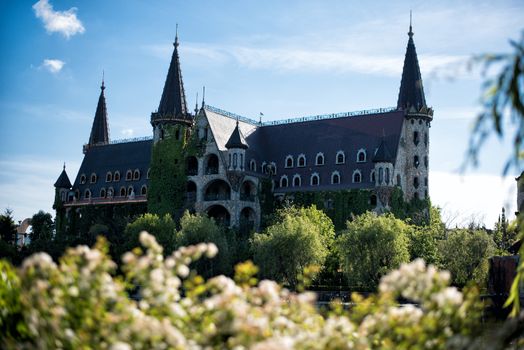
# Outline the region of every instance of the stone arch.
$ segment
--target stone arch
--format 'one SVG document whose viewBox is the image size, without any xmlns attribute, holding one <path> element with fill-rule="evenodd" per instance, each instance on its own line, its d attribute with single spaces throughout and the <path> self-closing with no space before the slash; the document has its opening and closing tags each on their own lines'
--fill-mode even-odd
<svg viewBox="0 0 524 350">
<path fill-rule="evenodd" d="M 186 158 L 186 175 L 191 176 L 199 175 L 198 174 L 198 161 L 196 157 L 194 156 L 190 156 Z"/>
<path fill-rule="evenodd" d="M 187 181 L 186 186 L 186 201 L 188 204 L 192 204 L 196 202 L 197 196 L 197 186 L 195 182 L 193 181 Z"/>
<path fill-rule="evenodd" d="M 225 181 L 221 179 L 216 179 L 207 184 L 204 194 L 204 201 L 227 200 L 231 200 L 231 189 L 229 184 Z"/>
<path fill-rule="evenodd" d="M 250 207 L 245 207 L 241 210 L 239 220 L 239 228 L 241 232 L 248 232 L 252 231 L 255 227 L 256 221 L 256 212 Z"/>
<path fill-rule="evenodd" d="M 240 200 L 247 201 L 254 201 L 257 191 L 256 185 L 250 180 L 245 180 L 242 184 L 240 188 Z"/>
<path fill-rule="evenodd" d="M 229 212 L 224 206 L 220 205 L 211 205 L 206 211 L 207 215 L 211 218 L 215 219 L 215 220 L 218 224 L 223 225 L 227 227 L 231 225 L 230 224 L 231 216 Z"/>
<path fill-rule="evenodd" d="M 209 154 L 206 158 L 205 165 L 205 174 L 207 175 L 214 174 L 218 174 L 219 164 L 219 159 L 217 155 L 213 153 Z"/>
</svg>

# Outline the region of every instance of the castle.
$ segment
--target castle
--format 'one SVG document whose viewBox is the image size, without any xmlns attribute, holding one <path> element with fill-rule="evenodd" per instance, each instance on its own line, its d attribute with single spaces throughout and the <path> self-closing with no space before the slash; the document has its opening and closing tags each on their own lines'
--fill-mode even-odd
<svg viewBox="0 0 524 350">
<path fill-rule="evenodd" d="M 405 201 L 428 198 L 429 132 L 433 111 L 426 103 L 411 24 L 396 107 L 268 122 L 264 123 L 239 116 L 208 105 L 202 100 L 202 106 L 191 113 L 186 102 L 178 49 L 179 43 L 177 34 L 167 76 L 158 108 L 150 117 L 153 133 L 152 137 L 130 140 L 110 141 L 103 82 L 88 143 L 83 147 L 84 159 L 72 185 L 64 168 L 55 184 L 56 194 L 57 226 L 65 226 L 72 215 L 78 215 L 87 206 L 141 205 L 147 211 L 160 214 L 169 213 L 175 215 L 186 209 L 206 214 L 227 226 L 259 229 L 264 205 L 264 193 L 273 199 L 292 198 L 295 193 L 323 191 L 329 193 L 359 189 L 366 193 L 368 204 L 378 212 L 388 209 L 393 189 L 401 189 Z"/>
</svg>

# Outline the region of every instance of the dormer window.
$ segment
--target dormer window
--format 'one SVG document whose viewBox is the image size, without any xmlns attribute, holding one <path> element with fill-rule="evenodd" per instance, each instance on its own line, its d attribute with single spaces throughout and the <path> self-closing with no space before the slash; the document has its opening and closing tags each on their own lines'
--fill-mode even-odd
<svg viewBox="0 0 524 350">
<path fill-rule="evenodd" d="M 360 170 L 355 170 L 353 173 L 353 183 L 361 183 L 362 178 Z"/>
<path fill-rule="evenodd" d="M 261 167 L 261 171 L 264 175 L 265 174 L 267 173 L 267 166 L 266 162 L 263 162 Z"/>
<path fill-rule="evenodd" d="M 112 174 L 111 172 L 107 172 L 106 175 L 106 182 L 111 182 L 113 178 Z"/>
<path fill-rule="evenodd" d="M 150 177 L 151 170 L 149 167 L 146 175 L 146 179 L 149 179 Z"/>
<path fill-rule="evenodd" d="M 113 181 L 116 182 L 120 181 L 120 175 L 119 171 L 115 171 L 113 178 Z"/>
<path fill-rule="evenodd" d="M 300 167 L 305 167 L 306 165 L 306 158 L 304 154 L 300 154 L 297 159 L 297 166 Z"/>
<path fill-rule="evenodd" d="M 90 177 L 90 183 L 96 183 L 97 179 L 97 177 L 95 173 L 92 173 Z"/>
<path fill-rule="evenodd" d="M 374 183 L 376 182 L 376 175 L 375 170 L 372 170 L 370 174 L 370 180 L 373 184 Z"/>
<path fill-rule="evenodd" d="M 106 190 L 107 189 L 103 188 L 100 190 L 100 196 L 101 198 L 105 198 L 106 196 Z"/>
<path fill-rule="evenodd" d="M 130 196 L 133 194 L 134 194 L 134 190 L 133 186 L 129 186 L 127 190 L 127 195 Z"/>
<path fill-rule="evenodd" d="M 91 191 L 88 189 L 86 189 L 84 193 L 84 198 L 86 199 L 90 199 L 91 197 Z"/>
<path fill-rule="evenodd" d="M 357 162 L 362 163 L 362 162 L 366 162 L 366 151 L 364 149 L 360 149 L 357 153 Z"/>
<path fill-rule="evenodd" d="M 250 162 L 250 163 L 249 167 L 250 171 L 256 172 L 256 162 L 253 158 Z"/>
<path fill-rule="evenodd" d="M 345 162 L 345 153 L 342 151 L 338 151 L 336 155 L 336 164 L 344 164 Z"/>
<path fill-rule="evenodd" d="M 301 179 L 300 175 L 296 174 L 295 174 L 293 178 L 293 187 L 297 187 L 301 186 Z"/>
<path fill-rule="evenodd" d="M 338 171 L 334 171 L 331 176 L 331 183 L 334 184 L 340 184 L 340 173 Z"/>
<path fill-rule="evenodd" d="M 147 194 L 147 186 L 145 185 L 143 185 L 141 189 L 141 194 L 142 196 L 146 196 Z"/>
<path fill-rule="evenodd" d="M 80 184 L 85 184 L 86 182 L 86 175 L 84 174 L 83 173 L 80 177 Z"/>
<path fill-rule="evenodd" d="M 120 190 L 120 195 L 121 197 L 125 197 L 126 195 L 126 191 L 125 187 L 121 187 Z"/>
<path fill-rule="evenodd" d="M 293 163 L 293 157 L 290 155 L 288 155 L 285 160 L 285 168 L 292 168 L 294 164 Z"/>
<path fill-rule="evenodd" d="M 315 173 L 311 175 L 310 181 L 310 185 L 313 186 L 318 186 L 320 183 L 320 178 L 318 174 L 319 173 Z"/>
<path fill-rule="evenodd" d="M 280 179 L 280 186 L 281 188 L 288 187 L 288 179 L 287 175 L 283 175 Z"/>
<path fill-rule="evenodd" d="M 318 166 L 324 165 L 324 154 L 320 152 L 318 154 L 317 152 L 316 159 L 316 163 L 314 163 Z"/>
<path fill-rule="evenodd" d="M 268 167 L 268 171 L 270 175 L 276 175 L 277 173 L 277 167 L 275 162 L 271 162 Z"/>
<path fill-rule="evenodd" d="M 135 180 L 139 180 L 140 178 L 140 171 L 137 169 L 136 168 L 133 174 L 133 179 Z"/>
<path fill-rule="evenodd" d="M 130 170 L 129 169 L 126 173 L 126 181 L 131 181 L 132 179 L 132 171 Z"/>
</svg>

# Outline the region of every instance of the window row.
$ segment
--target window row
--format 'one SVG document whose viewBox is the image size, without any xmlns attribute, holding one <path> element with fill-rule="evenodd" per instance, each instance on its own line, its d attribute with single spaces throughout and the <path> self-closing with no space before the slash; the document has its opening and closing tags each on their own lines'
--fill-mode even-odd
<svg viewBox="0 0 524 350">
<path fill-rule="evenodd" d="M 125 197 L 135 196 L 134 187 L 132 186 L 127 187 L 122 186 L 119 191 L 120 192 L 115 192 L 114 187 L 109 187 L 108 189 L 104 188 L 100 189 L 99 198 L 111 198 L 116 196 Z M 93 197 L 92 191 L 89 189 L 84 190 L 84 199 L 88 199 Z M 147 186 L 143 185 L 140 190 L 140 196 L 147 196 Z M 76 194 L 77 198 L 79 196 L 78 189 Z"/>
<path fill-rule="evenodd" d="M 346 164 L 346 155 L 344 151 L 341 150 L 336 153 L 335 158 L 335 164 Z M 367 153 L 365 149 L 361 149 L 357 152 L 356 159 L 356 163 L 362 163 L 367 161 Z M 303 154 L 299 154 L 296 159 L 296 167 L 303 167 L 307 166 L 307 157 Z M 325 156 L 323 152 L 319 152 L 315 157 L 315 166 L 321 166 L 325 164 Z M 285 159 L 284 166 L 286 168 L 291 168 L 295 167 L 295 160 L 292 155 L 288 155 Z"/>
<path fill-rule="evenodd" d="M 302 186 L 302 177 L 298 174 L 294 174 L 290 181 L 287 175 L 281 175 L 279 185 L 282 188 L 293 186 L 294 187 Z M 319 174 L 315 172 L 310 176 L 309 181 L 309 186 L 319 186 L 321 183 L 321 178 Z M 338 170 L 331 173 L 330 184 L 341 184 L 341 175 Z M 360 183 L 364 180 L 360 170 L 355 170 L 352 175 L 352 183 Z M 374 180 L 374 170 L 370 178 Z"/>
<path fill-rule="evenodd" d="M 140 180 L 141 175 L 139 169 L 135 169 L 134 171 L 130 170 L 127 170 L 125 178 L 126 181 Z M 106 173 L 106 177 L 105 182 L 116 182 L 120 181 L 121 177 L 119 170 L 114 172 L 114 173 L 110 171 Z M 94 184 L 98 181 L 98 177 L 96 173 L 92 173 L 90 176 L 90 183 Z M 81 174 L 80 179 L 80 184 L 86 184 L 87 180 L 87 176 L 85 174 Z M 146 178 L 149 179 L 150 175 L 150 169 L 148 169 L 147 176 Z"/>
</svg>

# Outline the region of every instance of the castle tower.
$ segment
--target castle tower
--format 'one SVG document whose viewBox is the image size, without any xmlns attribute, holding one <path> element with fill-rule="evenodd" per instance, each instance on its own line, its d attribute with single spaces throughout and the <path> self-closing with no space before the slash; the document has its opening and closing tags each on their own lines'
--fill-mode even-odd
<svg viewBox="0 0 524 350">
<path fill-rule="evenodd" d="M 405 57 L 397 105 L 397 109 L 405 111 L 405 118 L 395 173 L 395 183 L 403 189 L 405 201 L 428 198 L 429 190 L 428 184 L 429 162 L 429 132 L 430 124 L 433 118 L 433 110 L 427 106 L 422 81 L 418 59 L 413 38 L 411 22 L 408 33 L 409 37 Z"/>
<path fill-rule="evenodd" d="M 186 152 L 193 124 L 193 117 L 188 113 L 178 51 L 178 33 L 175 38 L 174 48 L 158 110 L 151 114 L 151 124 L 153 128 L 153 146 L 151 160 L 151 166 L 150 185 L 148 193 L 148 208 L 149 212 L 161 215 L 170 214 L 175 218 L 181 215 L 185 204 L 187 176 L 185 166 L 187 157 Z"/>
<path fill-rule="evenodd" d="M 379 209 L 383 208 L 387 209 L 389 206 L 389 202 L 393 186 L 393 179 L 394 169 L 393 164 L 394 160 L 384 136 L 372 160 L 374 164 L 375 178 L 375 190 L 377 195 L 378 201 L 377 205 Z"/>
<path fill-rule="evenodd" d="M 243 137 L 239 129 L 239 124 L 237 119 L 236 126 L 231 135 L 225 146 L 228 150 L 228 171 L 245 171 L 245 152 L 248 146 Z"/>
<path fill-rule="evenodd" d="M 69 192 L 72 186 L 69 178 L 66 172 L 64 163 L 63 170 L 54 185 L 55 189 L 55 200 L 53 206 L 56 212 L 56 230 L 57 234 L 64 233 L 66 220 L 65 219 L 66 212 L 63 204 L 68 200 Z"/>
<path fill-rule="evenodd" d="M 84 146 L 83 150 L 85 154 L 90 148 L 94 146 L 108 144 L 109 142 L 109 129 L 107 119 L 107 110 L 105 97 L 104 92 L 105 88 L 104 79 L 102 80 L 101 90 L 95 114 L 88 143 Z"/>
</svg>

